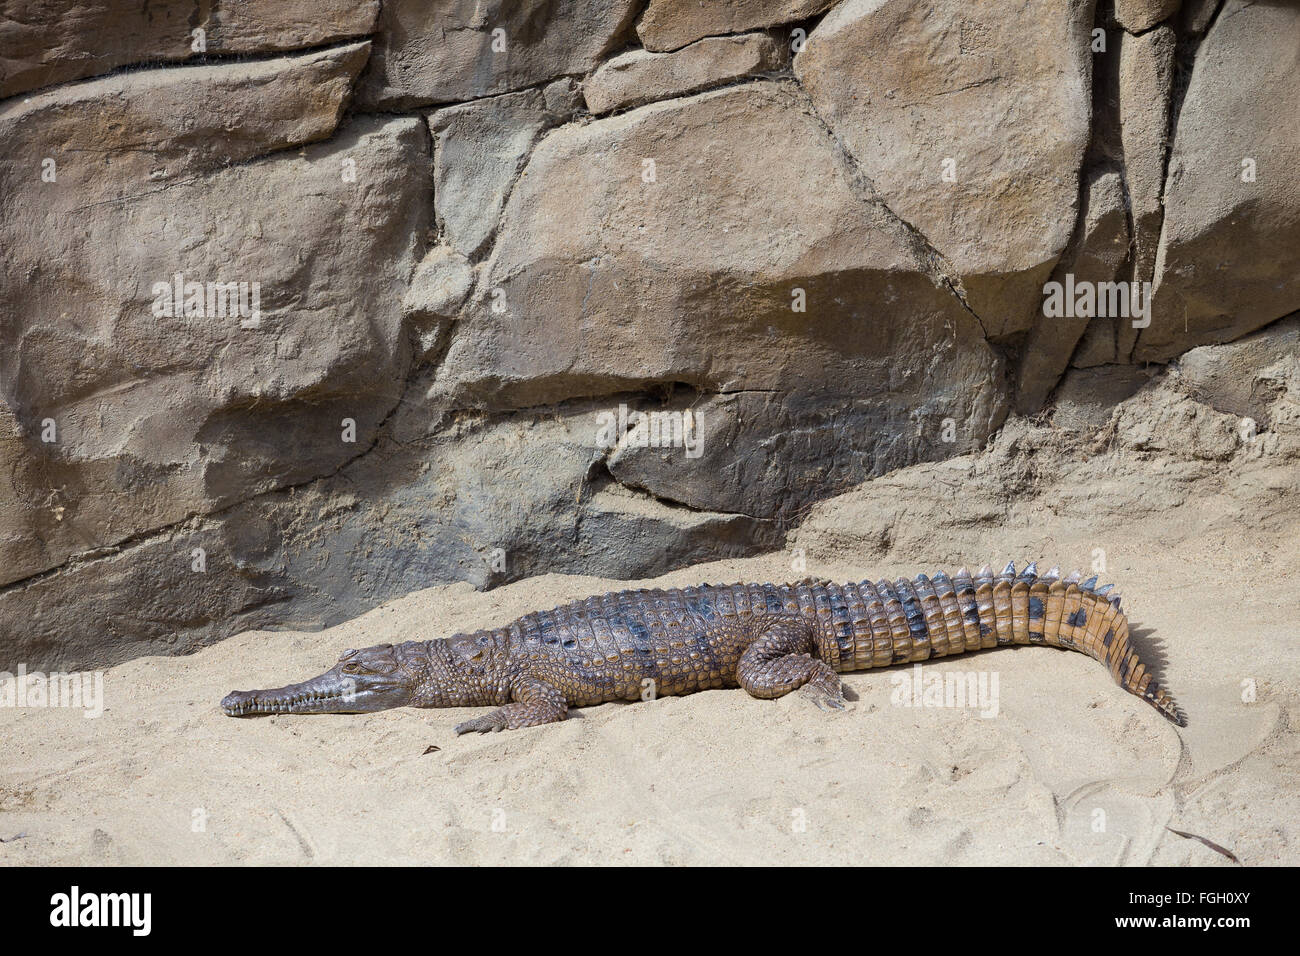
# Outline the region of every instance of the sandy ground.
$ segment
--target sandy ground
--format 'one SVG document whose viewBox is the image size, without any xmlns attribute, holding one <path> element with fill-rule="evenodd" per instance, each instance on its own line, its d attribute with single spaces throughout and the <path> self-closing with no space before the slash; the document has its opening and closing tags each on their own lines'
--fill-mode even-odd
<svg viewBox="0 0 1300 956">
<path fill-rule="evenodd" d="M 7 742 L 0 791 L 0 859 L 10 864 L 592 863 L 784 863 L 1231 864 L 1224 856 L 1165 827 L 1203 835 L 1250 864 L 1299 863 L 1300 775 L 1293 721 L 1296 699 L 1295 627 L 1280 611 L 1294 606 L 1294 579 L 1267 553 L 1246 570 L 1207 577 L 1199 560 L 1154 550 L 1143 556 L 1143 585 L 1131 565 L 1111 574 L 1132 597 L 1135 621 L 1165 644 L 1165 676 L 1192 721 L 1181 730 L 1114 686 L 1101 666 L 1083 656 L 1048 648 L 999 649 L 934 667 L 998 672 L 999 713 L 988 719 L 969 709 L 908 708 L 891 704 L 891 670 L 849 675 L 845 684 L 857 698 L 845 714 L 826 715 L 797 696 L 765 703 L 736 690 L 583 710 L 561 725 L 457 739 L 450 728 L 475 711 L 398 710 L 363 716 L 225 718 L 215 705 L 227 690 L 296 680 L 325 669 L 345 647 L 426 637 L 505 621 L 531 608 L 605 590 L 616 582 L 548 575 L 481 595 L 464 586 L 429 589 L 323 633 L 247 633 L 187 658 L 141 658 L 107 671 L 104 715 L 93 720 L 74 710 L 0 710 L 0 737 Z M 785 577 L 789 555 L 703 566 L 665 576 L 658 583 Z M 813 563 L 812 570 L 850 579 L 867 567 Z M 1245 680 L 1256 681 L 1256 702 L 1242 702 Z"/>
<path fill-rule="evenodd" d="M 216 707 L 225 692 L 297 681 L 326 669 L 344 648 L 435 637 L 506 622 L 522 613 L 629 584 L 550 575 L 478 594 L 464 584 L 417 593 L 317 634 L 249 632 L 185 658 L 138 658 L 105 673 L 106 711 L 96 720 L 70 709 L 0 709 L 0 862 L 11 864 L 738 863 L 1235 865 L 1226 855 L 1170 829 L 1201 835 L 1250 865 L 1300 864 L 1299 629 L 1295 615 L 1300 532 L 1296 458 L 1274 439 L 1237 446 L 1232 424 L 1170 392 L 1144 409 L 1132 428 L 1108 426 L 1113 447 L 1081 447 L 1061 431 L 1034 425 L 1009 426 L 989 453 L 904 470 L 822 504 L 806 517 L 784 553 L 683 569 L 646 584 L 879 577 L 1015 557 L 1086 568 L 1103 557 L 1148 658 L 1190 718 L 1182 730 L 1113 684 L 1105 668 L 1081 654 L 1041 647 L 1003 648 L 930 665 L 935 670 L 998 674 L 998 712 L 902 706 L 892 700 L 898 668 L 846 676 L 852 703 L 844 713 L 825 714 L 798 695 L 762 702 L 736 690 L 584 709 L 560 725 L 457 739 L 451 727 L 482 709 L 231 720 Z"/>
</svg>

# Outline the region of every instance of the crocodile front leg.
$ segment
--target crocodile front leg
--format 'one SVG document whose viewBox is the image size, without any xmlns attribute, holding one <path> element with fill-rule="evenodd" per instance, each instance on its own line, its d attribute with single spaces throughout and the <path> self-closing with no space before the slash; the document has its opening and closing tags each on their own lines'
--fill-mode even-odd
<svg viewBox="0 0 1300 956">
<path fill-rule="evenodd" d="M 750 626 L 758 631 L 758 636 L 742 654 L 737 666 L 737 682 L 752 696 L 763 699 L 775 699 L 802 687 L 806 696 L 823 709 L 842 709 L 845 701 L 840 680 L 832 668 L 824 661 L 812 656 L 815 644 L 812 632 L 807 623 L 797 618 L 766 618 L 754 621 Z"/>
<path fill-rule="evenodd" d="M 483 733 L 534 726 L 561 721 L 567 717 L 568 704 L 563 694 L 550 684 L 531 676 L 522 676 L 511 684 L 511 703 L 506 704 L 486 715 L 457 725 L 453 730 L 459 735 L 471 732 Z"/>
</svg>

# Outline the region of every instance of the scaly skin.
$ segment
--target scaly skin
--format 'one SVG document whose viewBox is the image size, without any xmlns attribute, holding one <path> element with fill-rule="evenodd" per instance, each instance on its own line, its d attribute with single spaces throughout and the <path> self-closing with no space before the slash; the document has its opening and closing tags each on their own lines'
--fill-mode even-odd
<svg viewBox="0 0 1300 956">
<path fill-rule="evenodd" d="M 1076 573 L 1062 579 L 1055 568 L 1040 578 L 1033 563 L 1018 575 L 1011 563 L 998 575 L 988 565 L 973 576 L 964 568 L 956 574 L 841 585 L 810 579 L 794 585 L 746 584 L 616 592 L 525 616 L 507 626 L 443 639 L 346 651 L 334 668 L 304 683 L 271 690 L 232 692 L 221 703 L 229 716 L 281 713 L 369 712 L 396 707 L 497 706 L 491 713 L 456 726 L 457 733 L 515 729 L 563 720 L 570 707 L 641 698 L 648 688 L 661 697 L 739 686 L 755 697 L 771 699 L 800 689 L 822 708 L 842 708 L 844 700 L 838 673 L 926 660 L 1007 644 L 1042 644 L 1079 650 L 1106 664 L 1116 681 L 1182 727 L 1187 723 L 1171 697 L 1157 686 L 1131 646 L 1128 622 L 1117 595 Z"/>
</svg>

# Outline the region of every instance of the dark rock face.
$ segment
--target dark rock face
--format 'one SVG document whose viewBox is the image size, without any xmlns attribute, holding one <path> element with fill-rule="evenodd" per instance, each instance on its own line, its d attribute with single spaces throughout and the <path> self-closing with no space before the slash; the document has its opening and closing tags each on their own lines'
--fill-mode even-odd
<svg viewBox="0 0 1300 956">
<path fill-rule="evenodd" d="M 1071 364 L 1104 381 L 1133 378 L 1113 367 L 1174 358 L 1198 346 L 1238 339 L 1300 308 L 1297 184 L 1300 32 L 1295 5 L 1128 3 L 1100 23 L 1090 2 L 1039 0 L 1010 7 L 913 0 L 769 0 L 747 4 L 612 0 L 285 3 L 92 5 L 52 18 L 43 4 L 11 0 L 0 15 L 0 656 L 0 666 L 80 667 L 191 649 L 249 627 L 326 625 L 428 584 L 467 580 L 479 588 L 550 570 L 642 578 L 686 563 L 776 547 L 813 503 L 896 468 L 980 450 L 1014 407 L 1031 413 L 1049 401 Z M 1111 316 L 1047 316 L 1043 285 L 1068 275 L 1081 283 L 1151 282 L 1150 325 Z M 1231 354 L 1245 382 L 1278 357 L 1246 344 Z M 1193 351 L 1188 370 L 1227 394 L 1202 355 Z M 1253 410 L 1262 397 L 1232 392 L 1234 404 Z"/>
</svg>

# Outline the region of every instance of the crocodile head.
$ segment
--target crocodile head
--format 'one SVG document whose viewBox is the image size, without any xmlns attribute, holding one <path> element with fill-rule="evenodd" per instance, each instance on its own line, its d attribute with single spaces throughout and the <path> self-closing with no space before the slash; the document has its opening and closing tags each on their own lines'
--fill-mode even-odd
<svg viewBox="0 0 1300 956">
<path fill-rule="evenodd" d="M 418 666 L 404 646 L 384 644 L 359 650 L 344 651 L 337 664 L 321 675 L 304 682 L 274 689 L 230 692 L 220 703 L 225 715 L 235 717 L 275 714 L 350 713 L 372 712 L 413 704 L 419 684 Z"/>
</svg>

